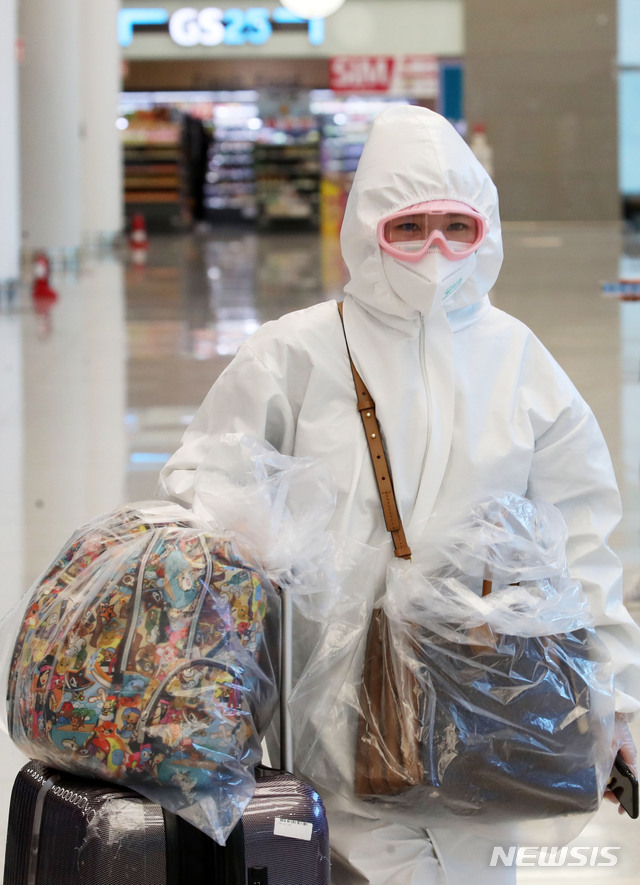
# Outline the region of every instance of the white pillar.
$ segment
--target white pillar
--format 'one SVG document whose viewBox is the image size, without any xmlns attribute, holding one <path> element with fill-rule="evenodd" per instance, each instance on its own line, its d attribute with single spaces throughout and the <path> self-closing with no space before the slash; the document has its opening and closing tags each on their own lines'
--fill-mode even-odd
<svg viewBox="0 0 640 885">
<path fill-rule="evenodd" d="M 23 456 L 25 533 L 24 538 L 26 582 L 30 583 L 44 569 L 73 531 L 91 519 L 125 502 L 126 444 L 125 421 L 126 396 L 126 336 L 123 268 L 111 258 L 86 265 L 74 280 L 61 275 L 53 280 L 60 299 L 51 309 L 51 333 L 36 336 L 34 323 L 24 324 L 23 393 L 24 425 Z"/>
<path fill-rule="evenodd" d="M 20 68 L 20 124 L 23 248 L 27 250 L 44 249 L 54 256 L 76 254 L 81 239 L 80 102 L 79 0 L 27 0 L 19 4 L 19 29 L 24 42 L 24 59 Z"/>
<path fill-rule="evenodd" d="M 23 340 L 24 440 L 23 448 L 24 470 L 24 558 L 26 583 L 30 585 L 51 560 L 66 539 L 85 519 L 84 503 L 88 422 L 84 409 L 85 403 L 84 301 L 78 282 L 60 276 L 53 281 L 60 299 L 52 308 L 50 319 L 51 329 L 48 334 L 43 326 L 37 335 L 37 323 L 25 323 Z"/>
<path fill-rule="evenodd" d="M 123 228 L 121 139 L 116 125 L 120 79 L 120 52 L 117 39 L 117 22 L 120 0 L 81 0 L 80 34 L 81 60 L 82 174 L 82 235 L 86 245 L 95 246 L 109 241 Z"/>
<path fill-rule="evenodd" d="M 2 356 L 2 382 L 0 386 L 0 447 L 0 483 L 3 505 L 0 509 L 0 560 L 3 564 L 2 591 L 0 595 L 0 618 L 16 603 L 27 588 L 23 582 L 23 508 L 24 502 L 23 471 L 24 449 L 23 416 L 24 384 L 23 386 L 21 324 L 19 314 L 0 316 L 0 352 Z"/>
<path fill-rule="evenodd" d="M 86 445 L 85 511 L 92 517 L 123 504 L 126 498 L 127 444 L 125 419 L 127 399 L 127 371 L 124 267 L 114 257 L 107 257 L 89 266 L 83 279 L 84 299 L 84 364 L 86 373 L 83 412 L 87 425 Z"/>
<path fill-rule="evenodd" d="M 16 0 L 0 0 L 0 115 L 2 135 L 0 139 L 0 245 L 0 290 L 12 285 L 19 275 L 20 227 L 19 198 L 18 123 L 17 71 L 16 48 L 17 21 Z"/>
</svg>

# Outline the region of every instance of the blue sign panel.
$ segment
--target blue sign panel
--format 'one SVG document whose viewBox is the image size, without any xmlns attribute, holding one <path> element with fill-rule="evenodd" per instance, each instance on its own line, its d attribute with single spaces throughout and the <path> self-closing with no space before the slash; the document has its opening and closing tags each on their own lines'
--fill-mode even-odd
<svg viewBox="0 0 640 885">
<path fill-rule="evenodd" d="M 169 14 L 167 10 L 162 8 L 127 8 L 119 10 L 118 17 L 118 41 L 121 46 L 126 46 L 130 45 L 133 39 L 135 25 L 165 25 L 169 20 Z"/>
<path fill-rule="evenodd" d="M 227 45 L 231 46 L 264 45 L 273 35 L 273 25 L 302 25 L 307 27 L 309 42 L 315 46 L 323 45 L 325 38 L 325 19 L 307 20 L 297 16 L 283 7 L 272 10 L 263 7 L 222 9 L 217 7 L 200 8 L 184 7 L 171 14 L 164 8 L 128 8 L 120 10 L 118 20 L 118 39 L 121 46 L 128 46 L 133 42 L 135 28 L 141 26 L 159 26 L 168 25 L 169 34 L 175 43 L 183 47 Z"/>
</svg>

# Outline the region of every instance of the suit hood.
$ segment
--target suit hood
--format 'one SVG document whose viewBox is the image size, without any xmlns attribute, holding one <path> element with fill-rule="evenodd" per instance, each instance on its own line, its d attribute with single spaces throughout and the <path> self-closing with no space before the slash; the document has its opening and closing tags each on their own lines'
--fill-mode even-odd
<svg viewBox="0 0 640 885">
<path fill-rule="evenodd" d="M 489 218 L 489 233 L 476 254 L 476 270 L 446 306 L 446 311 L 455 311 L 480 302 L 493 286 L 499 274 L 503 255 L 497 191 L 490 177 L 461 136 L 443 116 L 424 108 L 411 106 L 392 106 L 375 119 L 363 151 L 348 199 L 341 235 L 341 249 L 351 277 L 344 291 L 368 310 L 391 317 L 407 317 L 407 306 L 390 288 L 383 269 L 381 253 L 377 238 L 377 226 L 380 220 L 389 214 L 428 200 L 451 199 L 462 201 Z"/>
</svg>

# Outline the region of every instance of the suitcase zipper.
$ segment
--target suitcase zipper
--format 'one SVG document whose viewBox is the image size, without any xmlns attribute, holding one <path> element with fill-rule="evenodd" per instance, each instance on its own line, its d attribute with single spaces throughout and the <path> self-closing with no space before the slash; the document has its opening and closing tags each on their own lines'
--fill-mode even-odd
<svg viewBox="0 0 640 885">
<path fill-rule="evenodd" d="M 35 779 L 40 783 L 40 788 L 37 795 L 33 818 L 31 834 L 26 885 L 37 885 L 39 849 L 40 835 L 44 809 L 44 805 L 47 793 L 54 787 L 60 776 L 54 773 L 47 778 L 38 774 Z"/>
</svg>

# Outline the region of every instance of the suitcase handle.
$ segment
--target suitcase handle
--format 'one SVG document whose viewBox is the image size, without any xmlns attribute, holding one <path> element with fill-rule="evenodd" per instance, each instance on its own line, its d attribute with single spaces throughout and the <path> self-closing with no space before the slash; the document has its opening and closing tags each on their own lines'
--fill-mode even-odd
<svg viewBox="0 0 640 885">
<path fill-rule="evenodd" d="M 281 588 L 280 596 L 281 600 L 281 633 L 280 668 L 280 769 L 289 773 L 293 773 L 293 741 L 291 719 L 288 703 L 292 687 L 292 651 L 293 629 L 293 608 L 291 598 L 286 589 Z"/>
</svg>

